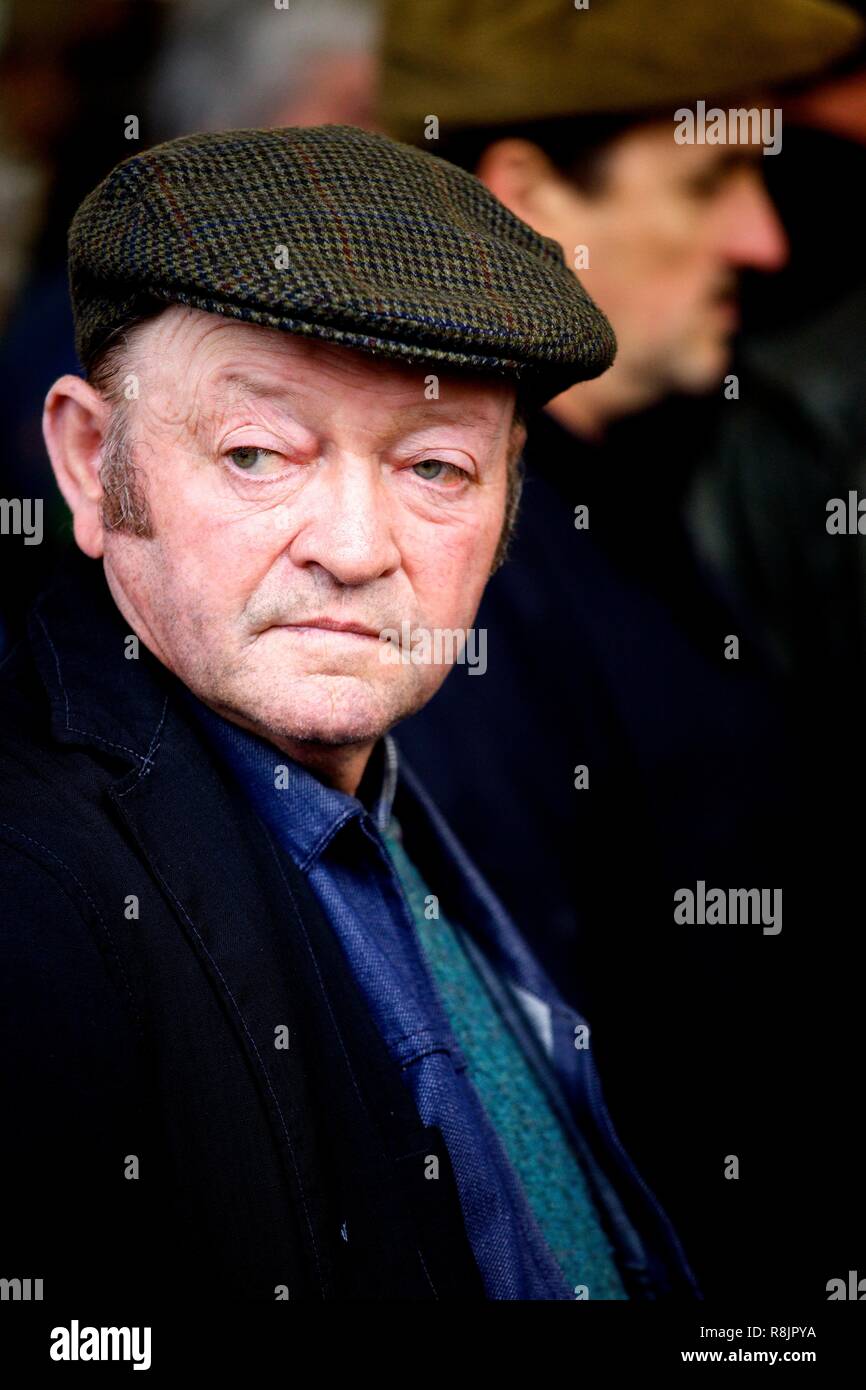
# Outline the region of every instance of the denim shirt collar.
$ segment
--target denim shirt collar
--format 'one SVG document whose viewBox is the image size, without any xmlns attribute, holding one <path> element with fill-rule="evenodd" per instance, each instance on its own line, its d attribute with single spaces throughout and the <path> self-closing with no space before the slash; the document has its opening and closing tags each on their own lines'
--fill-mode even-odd
<svg viewBox="0 0 866 1390">
<path fill-rule="evenodd" d="M 323 784 L 317 777 L 267 740 L 225 719 L 186 689 L 183 693 L 193 713 L 241 783 L 251 791 L 260 814 L 290 845 L 294 859 L 305 874 L 346 823 L 369 814 L 379 831 L 386 830 L 390 821 L 399 772 L 397 745 L 389 733 L 383 736 L 374 748 L 355 796 Z"/>
</svg>

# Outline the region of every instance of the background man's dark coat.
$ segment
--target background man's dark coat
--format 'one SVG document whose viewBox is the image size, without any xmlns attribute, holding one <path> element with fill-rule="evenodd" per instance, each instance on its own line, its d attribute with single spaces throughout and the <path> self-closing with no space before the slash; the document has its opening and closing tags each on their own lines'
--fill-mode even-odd
<svg viewBox="0 0 866 1390">
<path fill-rule="evenodd" d="M 823 1297 L 826 1281 L 856 1264 L 863 1219 L 855 1209 L 862 1150 L 850 1087 L 861 969 L 858 825 L 843 788 L 857 785 L 862 764 L 852 737 L 848 682 L 817 605 L 813 570 L 798 577 L 814 608 L 789 615 L 802 634 L 798 656 L 812 665 L 795 690 L 765 651 L 761 628 L 696 557 L 683 521 L 684 499 L 712 433 L 718 403 L 674 401 L 616 427 L 603 447 L 588 447 L 544 414 L 530 428 L 524 491 L 512 556 L 488 584 L 475 625 L 487 631 L 487 671 L 482 677 L 457 666 L 435 701 L 396 731 L 401 749 L 566 996 L 586 1015 L 614 1124 L 679 1231 L 707 1298 L 740 1292 Z M 761 926 L 685 926 L 674 922 L 674 893 L 703 879 L 707 888 L 783 888 L 783 931 L 766 937 Z M 847 611 L 833 624 L 859 648 Z M 574 529 L 577 505 L 588 505 L 589 528 Z M 726 637 L 739 636 L 739 659 L 725 659 Z M 740 1159 L 740 1178 L 725 1179 L 727 1156 Z M 574 788 L 578 765 L 589 768 L 588 789 Z M 813 521 L 823 531 L 823 503 Z"/>
</svg>

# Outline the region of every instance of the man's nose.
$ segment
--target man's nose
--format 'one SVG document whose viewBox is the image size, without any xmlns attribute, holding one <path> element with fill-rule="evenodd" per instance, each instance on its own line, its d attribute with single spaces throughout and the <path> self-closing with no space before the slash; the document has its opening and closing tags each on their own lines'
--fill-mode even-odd
<svg viewBox="0 0 866 1390">
<path fill-rule="evenodd" d="M 336 581 L 344 585 L 359 585 L 383 577 L 400 566 L 401 556 L 394 537 L 391 499 L 377 463 L 358 458 L 330 459 L 321 465 L 319 476 L 312 480 L 300 504 L 304 509 L 302 522 L 290 548 L 291 558 L 296 565 L 316 564 L 327 570 Z"/>
<path fill-rule="evenodd" d="M 761 174 L 753 169 L 743 170 L 728 190 L 722 232 L 723 251 L 729 264 L 737 268 L 755 269 L 770 272 L 780 270 L 788 260 L 789 244 L 783 225 L 766 188 Z"/>
</svg>

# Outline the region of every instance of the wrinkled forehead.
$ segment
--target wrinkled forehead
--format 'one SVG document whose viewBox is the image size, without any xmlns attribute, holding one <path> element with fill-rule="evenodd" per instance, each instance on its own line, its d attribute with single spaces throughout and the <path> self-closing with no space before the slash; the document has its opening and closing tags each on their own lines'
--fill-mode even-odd
<svg viewBox="0 0 866 1390">
<path fill-rule="evenodd" d="M 219 415 L 244 403 L 276 406 L 291 413 L 362 412 L 370 419 L 394 413 L 413 419 L 462 420 L 483 429 L 498 429 L 512 422 L 517 392 L 513 381 L 490 374 L 438 370 L 436 363 L 410 364 L 339 345 L 173 305 L 137 328 L 131 343 L 135 367 L 141 374 L 141 391 L 160 403 L 161 415 Z"/>
</svg>

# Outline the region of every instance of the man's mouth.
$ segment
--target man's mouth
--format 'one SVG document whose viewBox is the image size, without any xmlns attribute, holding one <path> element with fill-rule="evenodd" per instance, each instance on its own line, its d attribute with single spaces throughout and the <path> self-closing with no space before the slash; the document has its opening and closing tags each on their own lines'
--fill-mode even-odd
<svg viewBox="0 0 866 1390">
<path fill-rule="evenodd" d="M 339 620 L 326 617 L 311 617 L 301 621 L 274 625 L 300 634 L 328 632 L 344 635 L 351 635 L 379 641 L 379 630 L 358 622 Z"/>
<path fill-rule="evenodd" d="M 735 329 L 739 327 L 741 315 L 739 286 L 733 282 L 721 287 L 713 297 L 713 306 L 717 314 L 725 323 L 727 327 Z"/>
</svg>

